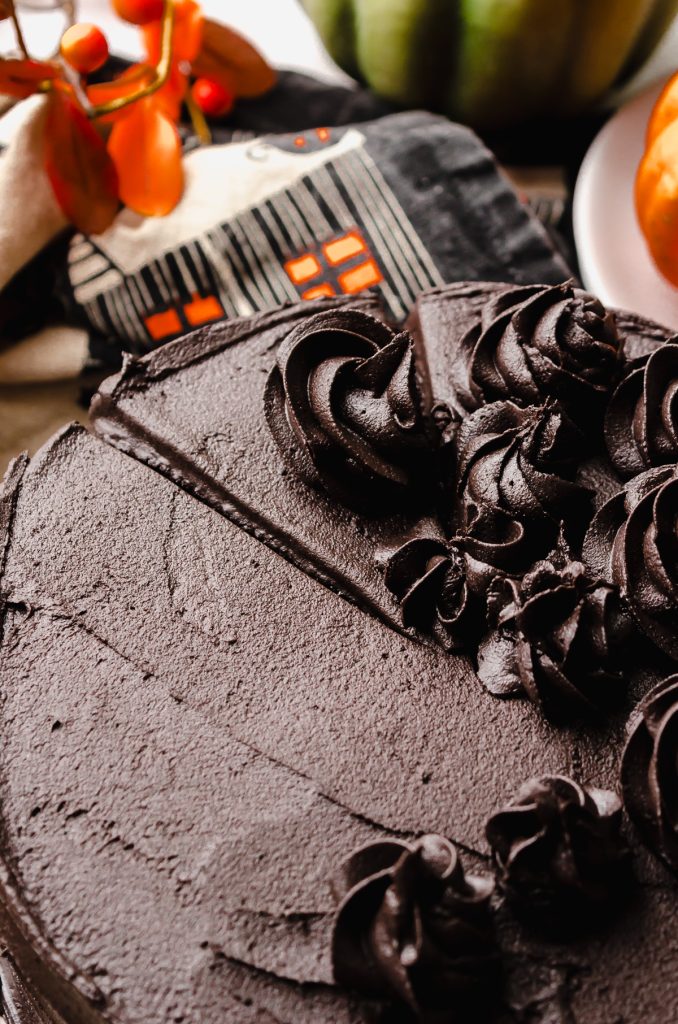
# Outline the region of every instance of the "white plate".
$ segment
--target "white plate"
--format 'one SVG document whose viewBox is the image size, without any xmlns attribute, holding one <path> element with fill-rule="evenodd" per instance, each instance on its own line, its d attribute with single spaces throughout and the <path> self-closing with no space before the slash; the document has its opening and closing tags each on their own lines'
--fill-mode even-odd
<svg viewBox="0 0 678 1024">
<path fill-rule="evenodd" d="M 678 330 L 678 291 L 661 276 L 650 256 L 635 215 L 633 192 L 636 170 L 643 153 L 645 131 L 652 108 L 661 88 L 661 84 L 650 88 L 627 104 L 612 117 L 593 142 L 582 165 L 574 194 L 574 231 L 582 277 L 586 287 L 608 305 L 638 313 Z"/>
</svg>

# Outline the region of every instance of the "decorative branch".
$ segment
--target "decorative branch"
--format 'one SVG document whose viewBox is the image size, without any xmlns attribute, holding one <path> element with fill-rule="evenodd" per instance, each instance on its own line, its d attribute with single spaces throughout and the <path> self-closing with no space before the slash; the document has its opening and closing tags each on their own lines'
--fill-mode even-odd
<svg viewBox="0 0 678 1024">
<path fill-rule="evenodd" d="M 15 4 L 15 0 L 9 0 L 10 15 L 13 25 L 17 43 L 22 52 L 23 56 L 27 59 L 30 59 L 30 56 L 17 13 Z"/>
<path fill-rule="evenodd" d="M 62 73 L 67 82 L 73 90 L 73 92 L 78 102 L 85 112 L 91 117 L 92 106 L 86 92 L 80 75 L 65 61 L 61 60 Z M 53 83 L 47 83 L 49 87 Z"/>
<path fill-rule="evenodd" d="M 212 134 L 207 121 L 203 112 L 195 101 L 189 88 L 186 94 L 184 101 L 189 113 L 193 127 L 197 137 L 202 145 L 210 145 L 212 141 Z"/>
<path fill-rule="evenodd" d="M 154 70 L 154 76 L 152 81 L 135 92 L 127 96 L 117 98 L 99 105 L 91 106 L 87 111 L 89 118 L 94 119 L 114 113 L 156 92 L 167 82 L 171 69 L 173 33 L 175 18 L 175 0 L 164 0 L 161 28 L 161 50 L 160 59 Z"/>
<path fill-rule="evenodd" d="M 259 96 L 273 85 L 275 74 L 252 46 L 235 32 L 205 17 L 199 3 L 191 0 L 184 13 L 179 0 L 161 0 L 146 23 L 146 59 L 111 80 L 92 80 L 91 76 L 106 62 L 109 51 L 107 38 L 97 25 L 82 24 L 77 30 L 63 33 L 57 53 L 51 59 L 31 59 L 20 21 L 24 8 L 61 11 L 68 22 L 75 20 L 77 0 L 0 0 L 0 18 L 12 21 L 22 55 L 0 56 L 0 110 L 33 94 L 50 94 L 44 137 L 44 166 L 56 199 L 68 220 L 84 234 L 99 234 L 115 220 L 121 201 L 138 214 L 160 216 L 170 212 L 180 200 L 184 185 L 181 135 L 177 127 L 183 102 L 190 113 L 196 135 L 204 146 L 212 141 L 207 117 L 225 116 L 237 96 Z M 111 117 L 153 95 L 129 116 Z M 132 3 L 123 20 L 137 21 L 137 10 Z M 120 3 L 121 16 L 127 10 Z"/>
</svg>

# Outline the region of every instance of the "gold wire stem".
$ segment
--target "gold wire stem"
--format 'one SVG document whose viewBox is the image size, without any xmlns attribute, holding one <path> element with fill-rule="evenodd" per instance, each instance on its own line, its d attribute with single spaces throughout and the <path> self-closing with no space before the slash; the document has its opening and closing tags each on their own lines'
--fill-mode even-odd
<svg viewBox="0 0 678 1024">
<path fill-rule="evenodd" d="M 154 70 L 154 77 L 152 81 L 135 92 L 127 96 L 117 98 L 101 104 L 91 106 L 87 111 L 88 115 L 92 120 L 118 111 L 154 93 L 166 83 L 170 74 L 172 59 L 172 45 L 175 16 L 175 0 L 164 0 L 161 28 L 161 52 L 160 59 Z"/>
<path fill-rule="evenodd" d="M 212 142 L 212 134 L 207 121 L 203 112 L 195 101 L 189 88 L 186 94 L 184 101 L 188 110 L 195 133 L 202 145 L 210 145 Z"/>
<path fill-rule="evenodd" d="M 10 16 L 12 21 L 17 42 L 21 50 L 23 55 L 26 59 L 30 59 L 30 55 L 26 43 L 15 6 L 15 0 L 9 0 L 10 12 Z"/>
</svg>

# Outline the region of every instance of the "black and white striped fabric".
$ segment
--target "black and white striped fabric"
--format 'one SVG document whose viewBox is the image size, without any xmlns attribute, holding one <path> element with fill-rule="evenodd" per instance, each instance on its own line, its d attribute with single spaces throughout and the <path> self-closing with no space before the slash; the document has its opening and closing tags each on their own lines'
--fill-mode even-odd
<svg viewBox="0 0 678 1024">
<path fill-rule="evenodd" d="M 499 174 L 489 154 L 469 131 L 427 113 L 406 113 L 347 128 L 319 129 L 200 149 L 186 155 L 187 189 L 180 206 L 163 221 L 143 219 L 124 210 L 106 234 L 95 238 L 74 237 L 69 250 L 69 277 L 75 299 L 93 332 L 104 338 L 121 339 L 126 350 L 143 351 L 206 322 L 249 314 L 288 301 L 376 288 L 393 320 L 402 320 L 421 290 L 456 279 L 561 280 L 569 273 L 553 252 L 542 231 Z"/>
<path fill-rule="evenodd" d="M 388 310 L 395 319 L 403 318 L 420 290 L 443 283 L 443 275 L 369 151 L 363 130 L 327 130 L 327 149 L 314 152 L 288 152 L 274 139 L 231 145 L 228 154 L 215 147 L 205 161 L 200 152 L 188 155 L 189 191 L 182 208 L 168 218 L 161 231 L 145 233 L 144 246 L 128 249 L 118 244 L 124 225 L 116 224 L 105 236 L 96 239 L 74 238 L 69 255 L 69 271 L 76 301 L 82 305 L 88 318 L 99 331 L 126 338 L 141 349 L 152 343 L 146 323 L 151 316 L 172 308 L 179 310 L 195 296 L 216 296 L 225 316 L 241 316 L 299 298 L 302 293 L 325 285 L 341 291 L 341 285 L 311 262 L 312 275 L 298 279 L 286 269 L 295 260 L 316 253 L 333 240 L 354 232 L 364 243 L 353 255 L 375 260 L 374 283 L 380 287 Z M 222 160 L 230 169 L 225 181 L 237 174 L 252 185 L 253 201 L 236 210 L 226 187 L 223 191 L 216 177 Z M 194 191 L 210 190 L 214 198 L 211 210 L 218 222 L 198 226 L 199 218 L 185 218 Z M 168 230 L 177 240 L 171 248 L 165 248 Z M 351 258 L 336 265 L 346 272 Z"/>
<path fill-rule="evenodd" d="M 363 94 L 330 88 L 323 108 L 323 87 L 315 85 L 309 112 L 314 127 L 300 128 L 292 121 L 283 124 L 293 131 L 252 134 L 245 122 L 217 135 L 217 145 L 186 149 L 186 190 L 178 207 L 167 218 L 143 218 L 124 208 L 106 233 L 95 237 L 74 236 L 57 246 L 54 266 L 42 258 L 40 274 L 51 273 L 66 319 L 89 335 L 89 365 L 115 368 L 123 351 L 141 353 L 204 324 L 254 313 L 286 302 L 376 289 L 393 321 L 403 320 L 421 290 L 448 282 L 467 279 L 557 282 L 571 276 L 538 222 L 499 171 L 490 153 L 471 131 L 425 112 L 397 113 L 347 125 L 337 125 L 337 93 L 344 94 L 345 112 L 350 112 Z M 267 117 L 265 103 L 252 108 L 252 129 L 272 128 L 294 104 L 296 81 L 286 83 L 287 100 L 279 111 L 280 97 L 271 97 L 274 113 Z M 22 277 L 30 283 L 31 267 Z"/>
</svg>

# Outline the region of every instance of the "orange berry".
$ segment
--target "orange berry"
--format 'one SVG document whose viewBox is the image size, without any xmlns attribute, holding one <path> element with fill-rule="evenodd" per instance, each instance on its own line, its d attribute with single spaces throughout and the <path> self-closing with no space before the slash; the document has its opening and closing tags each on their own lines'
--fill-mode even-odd
<svg viewBox="0 0 678 1024">
<path fill-rule="evenodd" d="M 80 75 L 85 75 L 97 70 L 105 63 L 109 55 L 109 48 L 105 35 L 95 24 L 79 23 L 68 28 L 61 39 L 60 50 L 62 56 Z"/>
<path fill-rule="evenodd" d="M 112 0 L 113 7 L 118 16 L 124 20 L 136 25 L 145 25 L 161 19 L 164 5 L 162 0 Z"/>
<path fill-rule="evenodd" d="M 221 117 L 230 112 L 234 103 L 235 96 L 220 84 L 205 78 L 198 78 L 193 85 L 192 90 L 193 99 L 202 112 L 209 117 Z"/>
</svg>

